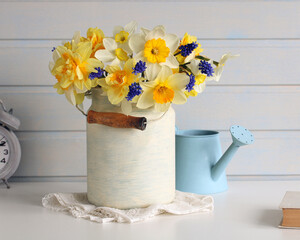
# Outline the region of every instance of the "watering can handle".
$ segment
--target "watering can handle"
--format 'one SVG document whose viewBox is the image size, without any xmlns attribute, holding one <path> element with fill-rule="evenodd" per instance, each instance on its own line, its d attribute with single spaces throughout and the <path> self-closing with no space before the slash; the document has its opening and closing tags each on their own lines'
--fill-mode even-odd
<svg viewBox="0 0 300 240">
<path fill-rule="evenodd" d="M 144 117 L 140 117 L 128 116 L 120 113 L 110 112 L 98 112 L 91 110 L 90 110 L 87 115 L 87 122 L 90 123 L 95 123 L 117 128 L 135 128 L 141 130 L 145 130 L 147 123 L 147 119 Z"/>
</svg>

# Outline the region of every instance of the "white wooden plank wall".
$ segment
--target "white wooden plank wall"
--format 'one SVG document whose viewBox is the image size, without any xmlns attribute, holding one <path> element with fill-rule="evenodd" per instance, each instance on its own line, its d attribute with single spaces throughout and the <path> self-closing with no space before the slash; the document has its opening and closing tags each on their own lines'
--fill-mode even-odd
<svg viewBox="0 0 300 240">
<path fill-rule="evenodd" d="M 88 2 L 84 1 L 46 2 L 41 1 L 29 2 L 18 1 L 14 2 L 0 1 L 0 97 L 9 107 L 13 107 L 22 124 L 18 135 L 21 142 L 23 154 L 22 161 L 15 177 L 22 179 L 48 179 L 52 180 L 64 177 L 72 179 L 86 175 L 85 119 L 61 96 L 57 95 L 52 87 L 54 80 L 48 71 L 48 62 L 51 56 L 51 49 L 62 41 L 70 39 L 74 31 L 79 30 L 84 34 L 88 27 L 100 27 L 109 37 L 114 25 L 125 24 L 133 19 L 137 20 L 141 26 L 151 28 L 158 24 L 164 24 L 168 31 L 182 36 L 186 32 L 198 36 L 206 55 L 211 56 L 217 59 L 225 52 L 240 53 L 242 57 L 229 61 L 226 67 L 220 83 L 211 83 L 203 94 L 196 98 L 190 98 L 188 104 L 176 107 L 178 127 L 186 129 L 191 128 L 215 129 L 220 131 L 224 151 L 231 141 L 227 130 L 231 124 L 240 124 L 252 130 L 256 138 L 256 144 L 241 149 L 229 166 L 227 172 L 231 177 L 275 179 L 300 177 L 300 70 L 299 66 L 300 44 L 300 3 L 288 1 L 246 1 L 219 1 L 210 2 L 145 2 L 141 1 L 121 2 Z"/>
</svg>

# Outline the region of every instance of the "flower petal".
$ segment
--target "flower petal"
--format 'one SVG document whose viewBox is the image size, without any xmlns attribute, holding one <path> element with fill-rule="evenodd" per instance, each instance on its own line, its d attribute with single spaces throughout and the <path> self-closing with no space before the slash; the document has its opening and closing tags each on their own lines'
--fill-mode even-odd
<svg viewBox="0 0 300 240">
<path fill-rule="evenodd" d="M 104 88 L 107 88 L 108 86 L 106 82 L 106 79 L 104 78 L 99 79 L 97 81 L 98 85 L 99 85 Z"/>
<path fill-rule="evenodd" d="M 147 82 L 141 82 L 140 84 L 143 90 L 148 91 L 146 90 L 153 89 L 157 84 L 157 82 L 155 81 L 151 81 Z"/>
<path fill-rule="evenodd" d="M 190 80 L 188 75 L 184 73 L 178 73 L 171 75 L 168 79 L 168 83 L 170 87 L 176 91 L 177 90 L 183 90 L 189 82 Z"/>
<path fill-rule="evenodd" d="M 82 59 L 82 60 L 86 60 L 86 59 L 90 58 L 90 56 L 92 52 L 92 46 L 91 42 L 86 42 L 81 44 L 80 44 L 78 48 L 76 49 L 76 53 L 78 53 Z"/>
<path fill-rule="evenodd" d="M 90 79 L 86 79 L 88 80 L 84 81 L 84 84 L 87 89 L 90 90 L 92 86 L 92 83 Z"/>
<path fill-rule="evenodd" d="M 166 66 L 162 66 L 162 67 L 156 78 L 157 79 L 159 80 L 157 81 L 164 82 L 166 79 L 167 81 L 167 78 L 173 74 L 172 70 L 170 70 L 172 69 Z"/>
<path fill-rule="evenodd" d="M 131 21 L 131 22 L 126 25 L 125 24 L 124 30 L 130 34 L 128 35 L 131 35 L 136 31 L 137 27 L 137 22 L 135 21 Z"/>
<path fill-rule="evenodd" d="M 221 60 L 219 62 L 220 65 L 224 65 L 227 60 L 231 58 L 235 58 L 241 56 L 239 54 L 235 55 L 233 55 L 230 53 L 226 54 L 224 54 L 221 58 Z"/>
<path fill-rule="evenodd" d="M 166 61 L 159 64 L 161 65 L 165 65 L 171 68 L 178 68 L 179 66 L 179 64 L 175 56 L 173 55 L 169 55 L 166 59 Z"/>
<path fill-rule="evenodd" d="M 132 73 L 133 69 L 135 65 L 135 60 L 134 59 L 131 59 L 127 60 L 124 66 L 124 70 L 127 72 Z"/>
<path fill-rule="evenodd" d="M 171 104 L 172 103 L 165 103 L 163 104 L 155 103 L 155 110 L 158 112 L 166 112 L 169 108 Z"/>
<path fill-rule="evenodd" d="M 72 40 L 72 44 L 73 42 L 75 46 L 76 45 L 80 42 L 81 35 L 80 37 L 80 31 L 76 31 L 73 36 Z"/>
<path fill-rule="evenodd" d="M 74 94 L 74 92 L 72 88 L 69 88 L 69 89 L 65 91 L 65 95 L 67 99 L 72 105 L 76 105 L 76 100 Z"/>
<path fill-rule="evenodd" d="M 50 61 L 48 67 L 50 72 L 52 72 L 52 70 L 55 64 L 53 64 L 55 63 Z"/>
<path fill-rule="evenodd" d="M 74 83 L 75 87 L 82 90 L 84 86 L 83 85 L 83 81 L 77 80 L 75 80 Z"/>
<path fill-rule="evenodd" d="M 106 50 L 110 51 L 114 51 L 117 47 L 117 44 L 114 39 L 108 38 L 104 38 L 103 40 L 103 44 Z"/>
<path fill-rule="evenodd" d="M 72 83 L 73 82 L 68 79 L 64 79 L 66 80 L 62 80 L 60 83 L 60 86 L 63 88 L 68 88 Z"/>
<path fill-rule="evenodd" d="M 150 107 L 153 106 L 154 102 L 153 97 L 153 89 L 149 88 L 150 89 L 144 89 L 144 91 L 140 97 L 137 103 L 137 107 L 141 109 L 145 109 Z"/>
<path fill-rule="evenodd" d="M 191 61 L 191 62 L 189 66 L 191 70 L 194 75 L 197 75 L 201 73 L 199 69 L 199 62 L 201 61 L 194 59 L 192 60 Z"/>
<path fill-rule="evenodd" d="M 196 85 L 194 86 L 194 90 L 199 93 L 203 92 L 204 91 L 206 86 L 205 82 L 201 83 L 203 84 Z"/>
<path fill-rule="evenodd" d="M 83 75 L 79 66 L 77 66 L 76 69 L 76 73 L 79 80 L 82 80 L 83 79 Z"/>
<path fill-rule="evenodd" d="M 175 91 L 174 97 L 172 102 L 175 104 L 184 104 L 187 100 L 187 98 L 183 91 Z"/>
<path fill-rule="evenodd" d="M 158 26 L 156 27 L 146 35 L 145 40 L 147 41 L 152 39 L 163 38 L 164 38 L 165 34 L 165 31 L 163 27 L 162 26 Z"/>
<path fill-rule="evenodd" d="M 129 42 L 128 41 L 124 43 L 118 43 L 118 48 L 122 48 L 123 50 L 129 54 L 132 54 L 133 52 L 129 45 Z"/>
<path fill-rule="evenodd" d="M 111 74 L 117 71 L 121 70 L 119 65 L 109 65 L 105 67 L 105 70 L 110 74 Z"/>
<path fill-rule="evenodd" d="M 148 63 L 147 66 L 146 71 L 145 69 L 147 79 L 150 81 L 152 81 L 156 78 L 162 67 L 158 64 L 156 63 L 152 64 L 154 63 Z"/>
<path fill-rule="evenodd" d="M 54 50 L 53 53 L 53 59 L 55 63 L 60 57 L 60 55 L 58 51 L 56 50 Z"/>
<path fill-rule="evenodd" d="M 144 62 L 147 60 L 145 59 L 143 51 L 142 51 L 138 53 L 134 56 L 134 58 L 136 61 L 137 62 L 140 60 Z"/>
<path fill-rule="evenodd" d="M 76 94 L 74 92 L 75 101 L 77 105 L 81 104 L 84 100 L 85 94 L 84 93 Z"/>
<path fill-rule="evenodd" d="M 129 41 L 129 44 L 130 48 L 134 51 L 132 52 L 138 53 L 144 50 L 144 46 L 146 42 L 145 43 L 145 38 L 140 34 L 136 34 L 132 35 L 132 36 Z"/>
<path fill-rule="evenodd" d="M 150 31 L 150 30 L 142 27 L 140 30 L 141 30 L 141 33 L 144 38 Z"/>
<path fill-rule="evenodd" d="M 185 58 L 184 62 L 186 63 L 190 61 L 195 58 L 195 51 L 192 52 L 192 53 Z"/>
<path fill-rule="evenodd" d="M 110 103 L 114 104 L 118 104 L 125 98 L 125 94 L 124 93 L 123 88 L 119 87 L 115 88 L 114 87 L 110 87 L 107 91 L 108 101 L 109 99 Z"/>
<path fill-rule="evenodd" d="M 87 65 L 86 67 L 88 71 L 89 71 L 97 72 L 98 71 L 94 69 L 97 67 L 103 68 L 104 67 L 103 63 L 99 60 L 94 58 L 90 58 L 86 61 Z"/>
<path fill-rule="evenodd" d="M 120 65 L 121 63 L 121 61 L 116 57 L 111 63 L 111 65 Z"/>
<path fill-rule="evenodd" d="M 166 34 L 164 37 L 164 38 L 166 42 L 167 47 L 170 49 L 170 53 L 174 53 L 178 47 L 179 45 L 179 41 L 180 41 L 178 37 L 174 34 Z"/>
<path fill-rule="evenodd" d="M 95 56 L 97 59 L 103 62 L 110 62 L 114 60 L 116 58 L 115 55 L 113 55 L 110 51 L 106 50 L 98 50 L 97 52 L 96 50 Z"/>
<path fill-rule="evenodd" d="M 122 111 L 124 114 L 129 115 L 132 111 L 132 106 L 131 102 L 127 101 L 127 99 L 124 99 L 121 103 L 121 107 Z"/>
</svg>

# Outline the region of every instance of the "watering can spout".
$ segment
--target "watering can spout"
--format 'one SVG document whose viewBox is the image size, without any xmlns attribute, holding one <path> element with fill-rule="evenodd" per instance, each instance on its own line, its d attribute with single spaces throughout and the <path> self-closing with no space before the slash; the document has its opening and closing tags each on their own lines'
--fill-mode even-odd
<svg viewBox="0 0 300 240">
<path fill-rule="evenodd" d="M 218 180 L 225 170 L 228 164 L 240 146 L 251 144 L 254 142 L 254 138 L 252 133 L 244 127 L 236 125 L 237 126 L 232 126 L 230 129 L 230 134 L 231 132 L 233 142 L 232 143 L 223 155 L 216 164 L 212 167 L 211 171 L 211 175 L 213 180 L 216 181 Z"/>
</svg>

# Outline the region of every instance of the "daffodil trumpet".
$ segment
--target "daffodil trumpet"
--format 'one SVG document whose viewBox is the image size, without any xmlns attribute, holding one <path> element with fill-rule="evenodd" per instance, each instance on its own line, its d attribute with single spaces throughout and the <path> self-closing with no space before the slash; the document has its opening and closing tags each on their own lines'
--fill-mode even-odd
<svg viewBox="0 0 300 240">
<path fill-rule="evenodd" d="M 59 94 L 64 94 L 70 103 L 76 106 L 80 111 L 84 113 L 81 107 L 84 98 L 90 96 L 93 88 L 101 88 L 103 95 L 107 97 L 110 103 L 120 108 L 123 113 L 127 115 L 135 108 L 140 109 L 148 109 L 152 111 L 166 112 L 172 104 L 184 104 L 189 97 L 194 97 L 205 90 L 206 82 L 213 80 L 219 82 L 226 61 L 239 55 L 224 54 L 218 62 L 202 55 L 203 49 L 196 36 L 185 33 L 181 39 L 174 34 L 168 33 L 163 25 L 159 25 L 152 29 L 141 28 L 140 32 L 137 32 L 137 23 L 133 21 L 123 26 L 115 26 L 111 37 L 107 36 L 100 28 L 89 28 L 85 36 L 81 36 L 80 32 L 76 32 L 71 41 L 65 42 L 60 46 L 52 48 L 53 61 L 49 65 L 49 70 L 56 80 L 54 87 Z"/>
</svg>

